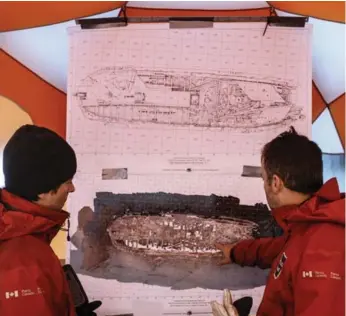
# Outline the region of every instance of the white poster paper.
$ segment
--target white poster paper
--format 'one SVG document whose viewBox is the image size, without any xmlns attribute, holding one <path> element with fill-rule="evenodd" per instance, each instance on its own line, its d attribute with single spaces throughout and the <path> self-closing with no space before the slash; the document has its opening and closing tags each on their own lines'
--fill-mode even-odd
<svg viewBox="0 0 346 316">
<path fill-rule="evenodd" d="M 76 151 L 78 159 L 78 170 L 74 181 L 77 189 L 70 199 L 72 242 L 69 251 L 69 260 L 77 271 L 89 296 L 104 301 L 99 315 L 114 315 L 133 312 L 135 316 L 182 315 L 211 315 L 209 302 L 214 299 L 221 300 L 223 288 L 231 288 L 235 298 L 250 294 L 254 299 L 253 313 L 260 303 L 267 272 L 256 268 L 244 268 L 234 265 L 218 267 L 219 254 L 213 246 L 216 241 L 231 242 L 265 234 L 266 225 L 270 219 L 259 171 L 261 150 L 264 144 L 293 125 L 297 131 L 310 136 L 311 122 L 311 29 L 309 25 L 303 28 L 269 27 L 263 37 L 265 23 L 215 23 L 213 28 L 189 29 L 170 29 L 168 24 L 131 24 L 126 27 L 90 30 L 70 29 L 70 62 L 68 83 L 68 140 Z"/>
</svg>

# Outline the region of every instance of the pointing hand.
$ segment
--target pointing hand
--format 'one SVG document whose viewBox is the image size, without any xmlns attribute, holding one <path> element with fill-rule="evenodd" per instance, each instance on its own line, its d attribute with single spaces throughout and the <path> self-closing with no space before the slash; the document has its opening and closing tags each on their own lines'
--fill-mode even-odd
<svg viewBox="0 0 346 316">
<path fill-rule="evenodd" d="M 222 253 L 224 258 L 217 264 L 222 265 L 223 265 L 232 263 L 231 258 L 231 252 L 233 248 L 236 244 L 237 243 L 229 244 L 216 243 L 215 246 L 217 249 L 221 250 Z"/>
</svg>

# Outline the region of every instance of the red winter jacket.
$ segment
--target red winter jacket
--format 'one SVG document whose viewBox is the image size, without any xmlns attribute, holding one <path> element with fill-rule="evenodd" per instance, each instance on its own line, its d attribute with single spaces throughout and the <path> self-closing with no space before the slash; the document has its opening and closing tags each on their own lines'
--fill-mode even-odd
<svg viewBox="0 0 346 316">
<path fill-rule="evenodd" d="M 46 209 L 11 194 L 5 190 L 0 190 L 0 316 L 76 316 L 70 292 L 66 279 L 58 258 L 50 247 L 50 243 L 68 217 L 68 212 Z"/>
<path fill-rule="evenodd" d="M 345 316 L 345 195 L 340 193 L 336 179 L 331 179 L 310 199 L 301 205 L 281 208 L 273 210 L 273 215 L 279 224 L 284 230 L 284 236 L 276 238 L 267 238 L 244 241 L 235 246 L 232 255 L 235 263 L 248 266 L 258 265 L 263 268 L 271 266 L 271 270 L 262 301 L 256 316 Z"/>
</svg>

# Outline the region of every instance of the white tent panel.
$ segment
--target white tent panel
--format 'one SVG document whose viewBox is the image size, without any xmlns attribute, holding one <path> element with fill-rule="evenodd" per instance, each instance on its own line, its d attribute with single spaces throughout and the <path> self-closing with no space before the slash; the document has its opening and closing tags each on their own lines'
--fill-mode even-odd
<svg viewBox="0 0 346 316">
<path fill-rule="evenodd" d="M 313 44 L 312 50 L 313 54 L 313 79 L 324 98 L 327 103 L 330 103 L 345 92 L 345 24 L 335 23 L 311 18 L 310 20 L 314 27 Z"/>
<path fill-rule="evenodd" d="M 342 154 L 323 154 L 323 176 L 324 182 L 325 182 L 334 177 L 338 179 L 337 180 L 339 185 L 340 192 L 345 192 L 345 156 Z"/>
<path fill-rule="evenodd" d="M 345 92 L 345 37 L 346 25 L 344 24 L 321 20 L 313 18 L 309 18 L 309 22 L 313 25 L 312 57 L 313 63 L 313 79 L 326 102 L 330 103 Z M 276 10 L 279 16 L 297 16 L 282 11 Z"/>
<path fill-rule="evenodd" d="M 75 25 L 74 19 L 67 22 L 41 27 L 23 30 L 8 32 L 3 33 L 3 48 L 7 53 L 27 67 L 39 76 L 60 90 L 66 92 L 67 86 L 68 52 L 68 43 L 67 28 Z M 118 16 L 119 9 L 93 16 L 91 17 L 113 17 Z"/>
<path fill-rule="evenodd" d="M 323 153 L 335 154 L 344 153 L 344 149 L 343 148 L 332 118 L 330 112 L 328 108 L 326 108 L 317 119 L 312 126 L 312 138 L 321 148 Z"/>
<path fill-rule="evenodd" d="M 4 33 L 0 33 L 0 49 L 3 49 L 5 41 L 5 37 Z"/>
<path fill-rule="evenodd" d="M 9 54 L 42 78 L 54 86 L 63 91 L 66 91 L 67 63 L 68 61 L 68 47 L 66 31 L 67 27 L 74 25 L 73 21 L 49 26 L 10 32 L 5 33 L 5 37 L 4 50 Z"/>
</svg>

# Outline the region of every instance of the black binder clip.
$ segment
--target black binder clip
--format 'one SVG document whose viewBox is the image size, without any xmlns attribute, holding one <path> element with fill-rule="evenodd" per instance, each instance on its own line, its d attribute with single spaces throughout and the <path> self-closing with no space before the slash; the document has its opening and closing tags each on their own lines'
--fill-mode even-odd
<svg viewBox="0 0 346 316">
<path fill-rule="evenodd" d="M 126 4 L 121 7 L 118 17 L 106 18 L 98 18 L 82 19 L 76 20 L 76 24 L 81 26 L 82 29 L 98 29 L 102 28 L 121 27 L 126 27 L 128 24 L 128 18 L 126 12 Z"/>
<path fill-rule="evenodd" d="M 309 17 L 282 17 L 276 16 L 273 6 L 270 10 L 270 14 L 267 18 L 267 20 L 265 28 L 263 33 L 263 37 L 266 33 L 267 29 L 269 25 L 273 26 L 290 27 L 298 27 L 302 28 L 305 27 L 305 23 L 308 22 Z"/>
</svg>

